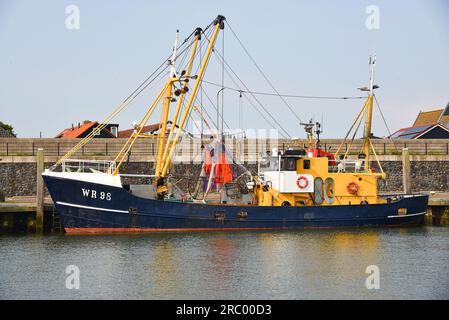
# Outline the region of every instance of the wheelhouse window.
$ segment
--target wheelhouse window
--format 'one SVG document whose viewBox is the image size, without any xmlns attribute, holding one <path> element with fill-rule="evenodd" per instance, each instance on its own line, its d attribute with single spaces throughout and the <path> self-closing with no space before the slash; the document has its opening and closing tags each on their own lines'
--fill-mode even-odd
<svg viewBox="0 0 449 320">
<path fill-rule="evenodd" d="M 303 160 L 303 169 L 306 169 L 307 170 L 311 168 L 310 160 Z"/>
<path fill-rule="evenodd" d="M 265 158 L 260 161 L 259 162 L 259 169 L 262 173 L 266 171 L 278 171 L 279 169 L 279 158 L 277 157 L 267 157 L 269 158 Z"/>
<path fill-rule="evenodd" d="M 294 158 L 288 158 L 286 159 L 287 165 L 286 170 L 291 171 L 296 171 L 296 159 Z"/>
<path fill-rule="evenodd" d="M 109 129 L 111 129 L 112 136 L 113 134 L 116 138 L 118 134 L 118 128 L 115 126 L 113 126 Z"/>
<path fill-rule="evenodd" d="M 281 158 L 281 170 L 286 171 L 296 171 L 296 163 L 297 159 L 295 158 L 294 158 L 285 157 Z"/>
</svg>

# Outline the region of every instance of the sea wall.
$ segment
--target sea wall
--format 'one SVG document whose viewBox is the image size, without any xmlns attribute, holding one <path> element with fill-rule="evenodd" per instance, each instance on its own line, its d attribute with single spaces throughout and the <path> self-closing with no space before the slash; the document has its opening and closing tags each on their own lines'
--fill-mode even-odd
<svg viewBox="0 0 449 320">
<path fill-rule="evenodd" d="M 445 156 L 416 156 L 411 158 L 411 170 L 412 192 L 427 191 L 432 191 L 449 192 L 449 157 Z M 4 193 L 6 197 L 19 196 L 32 196 L 36 194 L 36 163 L 32 161 L 34 157 L 23 157 L 20 159 L 14 159 L 10 161 L 3 159 L 0 162 L 0 190 Z M 383 168 L 387 175 L 386 181 L 379 180 L 379 186 L 380 192 L 391 192 L 402 191 L 402 167 L 401 156 L 390 156 L 384 157 L 381 162 Z M 123 164 L 121 173 L 146 174 L 153 174 L 153 161 L 136 161 Z M 174 165 L 173 175 L 197 177 L 200 172 L 200 168 L 198 164 L 183 164 L 179 163 Z M 124 185 L 131 182 L 138 184 L 149 183 L 148 179 L 134 179 L 127 178 L 123 180 Z M 257 171 L 257 164 L 250 164 L 246 167 L 255 174 Z M 44 163 L 46 168 L 50 167 L 54 161 Z"/>
</svg>

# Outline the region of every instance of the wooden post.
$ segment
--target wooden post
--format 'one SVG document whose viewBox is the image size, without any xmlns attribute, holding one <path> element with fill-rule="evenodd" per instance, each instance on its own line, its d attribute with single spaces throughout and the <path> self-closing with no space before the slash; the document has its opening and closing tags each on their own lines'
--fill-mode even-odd
<svg viewBox="0 0 449 320">
<path fill-rule="evenodd" d="M 43 181 L 42 174 L 44 170 L 44 153 L 42 148 L 38 148 L 37 153 L 36 161 L 37 173 L 36 179 L 37 183 L 36 188 L 36 233 L 43 233 L 44 206 L 44 185 Z"/>
<path fill-rule="evenodd" d="M 411 173 L 410 156 L 408 148 L 403 148 L 402 153 L 402 164 L 403 178 L 403 182 L 404 194 L 410 194 L 411 192 Z"/>
</svg>

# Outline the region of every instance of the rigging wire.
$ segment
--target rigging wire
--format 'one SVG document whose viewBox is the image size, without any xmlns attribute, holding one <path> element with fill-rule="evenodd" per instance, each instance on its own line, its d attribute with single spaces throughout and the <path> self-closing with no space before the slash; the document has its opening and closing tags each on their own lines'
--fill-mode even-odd
<svg viewBox="0 0 449 320">
<path fill-rule="evenodd" d="M 392 135 L 388 125 L 382 111 L 380 107 L 380 105 L 377 99 L 376 95 L 373 95 L 377 106 L 382 118 L 387 130 L 389 134 L 390 137 Z"/>
<path fill-rule="evenodd" d="M 223 29 L 221 35 L 222 33 L 222 57 L 223 57 L 222 61 L 221 84 L 222 89 L 221 90 L 221 121 L 221 134 L 223 137 L 223 129 L 224 109 L 224 88 L 225 90 L 224 84 L 225 70 L 224 66 L 225 46 L 225 29 Z"/>
<path fill-rule="evenodd" d="M 240 87 L 237 83 L 233 77 L 230 72 L 236 77 L 245 88 L 246 90 L 258 104 L 273 121 L 277 124 L 279 129 L 280 129 L 280 135 L 285 138 L 287 137 L 291 138 L 291 136 L 279 123 L 273 116 L 256 97 L 252 94 L 248 87 L 227 62 L 224 60 L 225 66 L 231 71 L 229 72 L 225 67 L 225 71 L 235 85 L 240 88 Z M 276 126 L 272 124 L 252 101 L 245 94 L 245 97 L 253 108 L 259 113 L 262 117 L 272 128 L 276 128 Z M 215 56 L 221 63 L 222 59 L 220 53 L 216 50 L 214 50 Z M 210 43 L 210 40 L 207 36 L 206 38 Z M 282 130 L 284 133 L 281 132 Z"/>
<path fill-rule="evenodd" d="M 222 57 L 218 51 L 214 48 L 213 52 L 220 63 L 223 59 L 225 65 L 240 82 L 245 88 L 248 93 L 250 93 L 253 98 L 260 106 L 270 117 L 279 127 L 280 131 L 284 131 L 286 135 L 281 132 L 278 132 L 284 137 L 291 137 L 290 135 L 279 123 L 272 115 L 255 96 L 251 94 L 251 92 L 248 87 L 232 68 Z M 276 128 L 264 115 L 254 103 L 246 96 L 244 97 L 249 101 L 251 105 L 262 117 L 272 128 Z M 225 71 L 235 85 L 240 88 L 240 87 L 227 69 L 225 67 Z M 209 37 L 203 33 L 207 41 L 210 43 Z"/>
<path fill-rule="evenodd" d="M 162 73 L 168 68 L 168 66 L 167 62 L 169 62 L 172 56 L 170 53 L 169 57 L 164 60 L 146 79 L 123 101 L 123 103 L 127 101 L 129 99 L 135 94 L 135 96 L 139 95 L 150 84 Z M 189 40 L 195 32 L 194 30 L 189 36 L 184 39 L 182 43 L 177 49 L 181 49 Z M 180 56 L 184 54 L 186 50 L 192 46 L 193 42 L 191 42 L 188 46 L 181 51 L 179 53 L 175 58 L 175 62 Z M 164 66 L 165 64 L 165 66 L 162 71 L 157 74 L 152 80 L 152 77 Z M 147 81 L 151 81 L 148 84 Z"/>
<path fill-rule="evenodd" d="M 201 81 L 200 85 L 199 90 L 200 88 L 200 101 L 201 113 L 203 116 L 203 88 L 202 84 L 203 84 Z M 204 122 L 202 118 L 201 123 L 201 136 L 200 134 L 201 140 L 201 145 L 203 146 L 204 127 Z M 202 56 L 202 42 L 200 42 L 199 57 L 199 64 L 202 64 L 203 59 Z"/>
<path fill-rule="evenodd" d="M 129 94 L 127 98 L 114 109 L 114 111 L 103 120 L 97 128 L 79 142 L 72 148 L 61 158 L 57 161 L 56 165 L 60 164 L 63 161 L 69 157 L 92 139 L 96 133 L 103 129 L 107 124 L 133 102 L 137 96 L 138 96 L 161 74 L 168 68 L 167 62 L 169 62 L 172 55 L 168 55 L 170 56 L 162 62 L 160 66 L 155 69 L 139 86 Z M 185 38 L 183 42 L 179 47 L 180 50 L 189 40 L 195 33 L 196 28 L 189 36 Z M 192 41 L 188 46 L 181 51 L 174 59 L 175 60 L 185 52 L 193 43 Z M 213 21 L 205 28 L 204 32 L 208 29 L 213 25 L 214 21 Z M 161 68 L 163 69 L 158 73 Z M 157 73 L 157 74 L 153 79 L 153 77 Z M 165 69 L 163 67 L 165 64 Z"/>
<path fill-rule="evenodd" d="M 198 74 L 198 72 L 202 65 L 202 51 L 201 53 L 202 47 L 200 47 L 200 50 L 196 52 L 195 57 L 196 59 L 197 55 L 200 55 L 201 59 L 201 62 L 200 60 L 196 69 L 195 74 Z M 213 32 L 213 29 L 210 29 L 207 34 L 204 31 L 202 32 L 205 37 L 211 36 Z M 188 116 L 186 123 L 186 125 L 188 125 L 192 115 L 192 110 L 190 110 Z M 194 98 L 194 103 L 197 102 L 198 95 L 197 97 L 197 94 Z M 208 65 L 208 64 L 206 64 L 204 72 L 205 75 L 206 73 Z M 202 90 L 202 85 L 201 87 L 202 82 L 201 80 L 199 89 Z M 187 93 L 188 96 L 190 96 L 190 93 Z M 207 47 L 204 49 L 207 50 Z M 217 125 L 217 129 L 218 131 L 218 127 Z M 184 108 L 184 103 L 183 106 Z"/>
<path fill-rule="evenodd" d="M 229 72 L 230 71 L 240 82 L 246 90 L 244 91 L 251 95 L 251 96 L 257 103 L 273 121 L 275 123 L 276 123 L 279 129 L 285 133 L 279 132 L 283 137 L 287 137 L 291 138 L 291 136 L 283 127 L 265 107 L 260 101 L 252 92 L 245 83 L 236 73 L 225 60 L 223 60 L 225 65 L 229 70 L 225 69 L 227 74 L 231 79 L 236 86 L 240 88 L 240 87 L 232 76 Z M 245 97 L 250 103 L 253 107 L 264 119 L 271 127 L 276 128 L 276 126 L 272 124 L 246 95 Z M 217 58 L 221 63 L 221 55 L 216 49 L 214 52 Z"/>
<path fill-rule="evenodd" d="M 218 113 L 218 108 L 209 96 L 205 90 L 204 93 L 204 94 L 209 102 L 214 108 Z M 208 113 L 206 108 L 204 108 L 204 110 L 214 125 L 217 130 L 219 129 L 218 125 L 220 125 L 214 121 L 210 116 Z M 230 128 L 226 121 L 224 121 L 225 125 L 229 130 Z"/>
<path fill-rule="evenodd" d="M 175 61 L 189 49 L 193 44 L 193 42 L 192 42 L 186 47 L 176 56 Z M 136 97 L 150 85 L 154 80 L 154 78 L 150 83 L 146 84 L 135 96 Z M 169 66 L 170 65 L 166 65 L 166 66 L 162 71 L 158 73 L 157 77 L 166 70 Z M 170 60 L 170 58 L 169 58 L 164 61 L 164 64 Z M 183 42 L 179 48 L 180 49 L 181 47 L 185 42 Z M 138 90 L 136 88 L 136 90 L 134 92 Z"/>
<path fill-rule="evenodd" d="M 127 98 L 114 109 L 112 113 L 107 116 L 95 129 L 88 135 L 79 142 L 72 148 L 61 158 L 57 161 L 56 165 L 60 164 L 63 161 L 79 150 L 83 146 L 87 144 L 94 136 L 98 132 L 103 129 L 106 125 L 120 113 L 122 112 L 145 90 L 163 73 L 165 72 L 168 67 L 167 61 L 168 63 L 173 55 L 169 55 L 169 57 L 162 62 L 136 89 L 129 94 Z M 194 30 L 189 36 L 185 38 L 183 42 L 179 47 L 180 50 L 189 40 L 195 34 Z M 180 56 L 191 46 L 192 46 L 193 42 L 192 42 L 187 46 L 175 57 L 174 61 Z"/>
<path fill-rule="evenodd" d="M 220 132 L 220 117 L 221 119 L 221 132 L 223 132 L 224 125 L 230 131 L 231 129 L 229 125 L 224 118 L 223 113 L 223 94 L 222 97 L 222 111 L 220 114 L 220 106 L 215 104 L 204 89 L 203 89 L 201 85 L 200 89 L 201 89 L 201 93 L 205 95 L 209 102 L 214 108 L 217 113 L 217 122 L 214 121 L 207 111 L 204 107 L 203 110 L 207 115 L 214 125 L 217 131 L 217 137 Z M 222 67 L 222 86 L 224 83 L 224 71 L 227 71 L 223 68 L 223 64 Z M 212 32 L 209 32 L 209 34 L 204 34 L 206 40 L 210 41 L 209 38 L 210 37 Z M 195 102 L 197 101 L 197 97 L 195 97 Z M 203 107 L 201 100 L 200 102 L 201 106 Z M 206 65 L 206 71 L 208 66 L 209 65 Z M 213 49 L 213 52 L 215 52 L 215 49 Z M 204 78 L 201 82 L 201 84 L 204 80 Z"/>
<path fill-rule="evenodd" d="M 240 92 L 239 97 L 239 126 L 240 130 L 243 130 L 243 111 L 242 94 L 244 93 Z"/>
<path fill-rule="evenodd" d="M 283 102 L 287 107 L 300 123 L 303 122 L 301 119 L 288 103 L 286 101 L 283 96 L 280 95 L 278 91 L 274 86 L 273 84 L 262 70 L 255 60 L 251 55 L 240 39 L 236 34 L 227 20 L 226 19 L 226 23 L 229 28 L 247 55 L 264 78 L 271 87 L 273 90 L 277 95 Z"/>
<path fill-rule="evenodd" d="M 225 88 L 229 90 L 237 92 L 248 93 L 256 95 L 275 96 L 280 96 L 290 98 L 316 99 L 339 100 L 353 100 L 366 99 L 366 97 L 360 96 L 314 96 L 306 95 L 284 94 L 278 94 L 266 92 L 250 91 L 243 90 L 227 86 Z M 221 87 L 221 85 L 216 83 L 204 80 L 203 81 L 203 82 L 214 86 Z"/>
<path fill-rule="evenodd" d="M 376 105 L 380 113 L 387 130 L 389 134 L 389 138 L 392 142 L 395 149 L 396 152 L 397 150 L 397 148 L 393 138 L 392 137 L 391 138 L 392 134 L 388 125 L 385 118 L 379 103 L 376 95 L 373 95 L 376 103 Z"/>
</svg>

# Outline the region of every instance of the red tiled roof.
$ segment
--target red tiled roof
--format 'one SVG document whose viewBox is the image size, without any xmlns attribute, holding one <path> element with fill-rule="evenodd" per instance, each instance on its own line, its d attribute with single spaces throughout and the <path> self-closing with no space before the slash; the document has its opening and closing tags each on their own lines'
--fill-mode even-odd
<svg viewBox="0 0 449 320">
<path fill-rule="evenodd" d="M 144 126 L 141 132 L 141 134 L 149 134 L 153 133 L 159 129 L 160 128 L 160 124 L 158 123 L 156 124 L 155 124 Z M 123 130 L 118 132 L 118 138 L 130 138 L 135 129 L 133 128 L 125 130 Z"/>
<path fill-rule="evenodd" d="M 414 128 L 412 127 L 405 127 L 407 128 L 402 128 L 398 130 L 392 134 L 390 135 L 392 136 L 396 134 L 397 133 L 403 132 L 409 129 Z"/>
<path fill-rule="evenodd" d="M 75 126 L 72 130 L 72 127 L 65 129 L 56 136 L 55 138 L 79 138 L 83 133 L 97 125 L 98 125 L 98 121 L 92 121 L 84 123 L 83 124 L 78 127 L 79 126 Z"/>
</svg>

